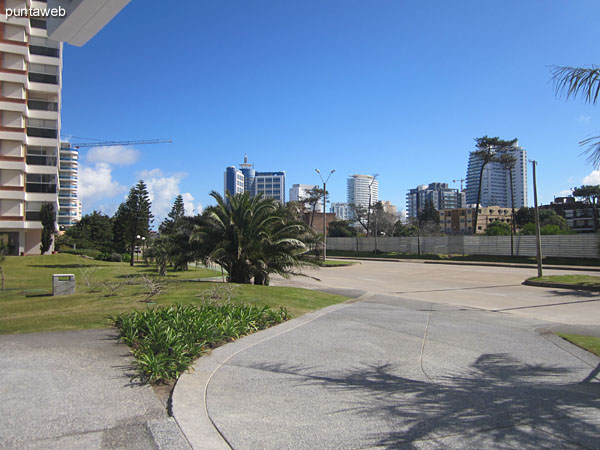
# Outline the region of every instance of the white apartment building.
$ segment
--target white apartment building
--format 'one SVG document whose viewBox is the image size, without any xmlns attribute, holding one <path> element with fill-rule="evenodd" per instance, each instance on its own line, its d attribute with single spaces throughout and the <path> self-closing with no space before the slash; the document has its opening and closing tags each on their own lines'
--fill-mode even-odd
<svg viewBox="0 0 600 450">
<path fill-rule="evenodd" d="M 46 1 L 0 0 L 0 238 L 8 247 L 8 254 L 39 254 L 42 226 L 40 220 L 40 210 L 43 205 L 50 203 L 58 214 L 59 171 L 62 53 L 61 40 L 81 45 L 87 41 L 121 10 L 130 0 L 52 0 Z M 6 10 L 29 8 L 44 10 L 63 5 L 69 11 L 65 17 L 45 20 L 40 17 L 7 17 Z M 72 191 L 73 175 L 77 167 L 66 162 L 61 167 L 61 177 L 65 180 L 64 191 Z M 47 29 L 54 33 L 49 40 Z"/>
<path fill-rule="evenodd" d="M 511 194 L 510 175 L 508 170 L 504 169 L 500 163 L 496 162 L 491 162 L 486 165 L 483 172 L 481 194 L 481 207 L 496 205 L 504 208 L 511 207 Z M 516 209 L 528 205 L 527 184 L 527 152 L 516 142 L 513 146 L 504 151 L 511 154 L 516 158 L 516 163 L 512 171 L 513 182 L 512 187 L 514 194 L 514 205 Z M 476 203 L 479 180 L 479 176 L 482 164 L 482 161 L 471 153 L 469 159 L 466 181 L 466 204 L 473 205 Z"/>
<path fill-rule="evenodd" d="M 336 216 L 336 220 L 351 220 L 352 216 L 352 211 L 348 203 L 335 202 L 330 205 L 330 212 L 335 213 Z"/>
<path fill-rule="evenodd" d="M 60 230 L 63 230 L 74 225 L 81 220 L 82 214 L 82 207 L 81 203 L 78 199 L 78 149 L 71 147 L 70 143 L 62 141 L 59 156 L 59 187 L 58 198 L 59 206 L 58 225 Z"/>
<path fill-rule="evenodd" d="M 6 14 L 0 14 L 0 53 L 2 64 L 0 71 L 1 94 L 0 103 L 0 238 L 8 247 L 9 254 L 39 253 L 41 234 L 40 210 L 43 204 L 51 203 L 58 212 L 58 168 L 57 163 L 59 146 L 61 90 L 62 45 L 47 38 L 44 20 L 29 18 L 6 18 Z M 4 0 L 4 8 L 17 8 L 26 6 L 24 1 Z M 45 2 L 32 1 L 26 3 L 33 7 L 42 9 L 46 7 Z"/>
<path fill-rule="evenodd" d="M 378 181 L 373 176 L 356 174 L 351 176 L 347 179 L 347 203 L 365 207 L 369 207 L 369 202 L 372 205 L 378 201 Z"/>
<path fill-rule="evenodd" d="M 289 191 L 289 195 L 288 202 L 301 202 L 309 197 L 309 190 L 320 187 L 318 185 L 302 184 L 293 184 Z M 316 212 L 323 212 L 322 199 L 316 206 Z"/>
</svg>

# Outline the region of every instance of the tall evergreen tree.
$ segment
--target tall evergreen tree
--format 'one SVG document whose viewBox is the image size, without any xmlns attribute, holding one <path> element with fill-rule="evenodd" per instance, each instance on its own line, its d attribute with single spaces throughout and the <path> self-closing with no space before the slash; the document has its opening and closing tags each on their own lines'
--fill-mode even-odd
<svg viewBox="0 0 600 450">
<path fill-rule="evenodd" d="M 134 256 L 136 244 L 138 242 L 138 236 L 143 237 L 148 237 L 153 217 L 151 210 L 151 204 L 146 186 L 143 180 L 140 180 L 136 186 L 131 188 L 127 199 L 119 208 L 118 214 L 120 217 L 118 221 L 119 225 L 123 227 L 122 233 L 123 239 L 129 247 L 130 251 L 130 266 L 134 266 Z"/>
<path fill-rule="evenodd" d="M 41 208 L 40 212 L 42 225 L 41 242 L 40 250 L 42 254 L 46 253 L 50 248 L 52 244 L 54 234 L 56 233 L 56 229 L 55 225 L 56 221 L 56 217 L 53 204 L 51 203 L 45 203 Z"/>
<path fill-rule="evenodd" d="M 173 231 L 177 224 L 180 219 L 184 218 L 185 214 L 184 202 L 181 194 L 176 197 L 173 205 L 171 210 L 166 219 L 160 224 L 159 230 L 161 234 L 165 233 L 169 233 Z"/>
<path fill-rule="evenodd" d="M 477 234 L 477 225 L 481 196 L 482 180 L 485 167 L 488 163 L 497 161 L 498 157 L 497 153 L 504 150 L 513 145 L 517 142 L 517 138 L 509 141 L 502 140 L 498 137 L 490 137 L 486 136 L 479 138 L 475 138 L 476 144 L 476 150 L 471 153 L 483 162 L 480 169 L 478 184 L 477 199 L 473 225 L 473 234 Z"/>
</svg>

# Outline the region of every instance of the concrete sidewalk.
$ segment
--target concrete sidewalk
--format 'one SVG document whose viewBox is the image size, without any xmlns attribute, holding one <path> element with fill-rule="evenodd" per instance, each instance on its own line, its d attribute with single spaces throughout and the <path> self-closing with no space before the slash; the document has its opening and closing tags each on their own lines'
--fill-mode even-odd
<svg viewBox="0 0 600 450">
<path fill-rule="evenodd" d="M 599 448 L 600 422 L 600 359 L 547 333 L 558 325 L 538 320 L 449 305 L 442 305 L 394 296 L 365 294 L 360 302 L 336 305 L 226 345 L 199 360 L 193 373 L 184 374 L 177 384 L 173 399 L 175 417 L 194 448 L 276 449 L 289 448 Z"/>
<path fill-rule="evenodd" d="M 149 386 L 141 386 L 131 380 L 133 359 L 127 346 L 117 342 L 115 330 L 89 330 L 81 331 L 0 336 L 0 419 L 0 448 L 13 449 L 184 449 L 190 448 L 179 428 Z"/>
</svg>

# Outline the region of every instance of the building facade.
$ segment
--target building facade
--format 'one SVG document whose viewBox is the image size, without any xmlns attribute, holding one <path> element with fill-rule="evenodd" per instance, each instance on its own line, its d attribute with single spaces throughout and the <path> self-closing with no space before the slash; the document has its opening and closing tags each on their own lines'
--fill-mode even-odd
<svg viewBox="0 0 600 450">
<path fill-rule="evenodd" d="M 516 160 L 515 166 L 512 170 L 512 190 L 510 183 L 510 173 L 498 162 L 490 162 L 483 169 L 480 206 L 498 205 L 504 207 L 511 207 L 511 189 L 514 196 L 514 205 L 516 209 L 528 205 L 527 184 L 527 152 L 516 143 L 511 147 L 496 153 L 508 153 L 514 156 Z M 477 197 L 482 160 L 471 153 L 469 159 L 466 181 L 466 199 L 467 205 L 476 205 Z"/>
<path fill-rule="evenodd" d="M 0 54 L 2 66 L 0 70 L 1 95 L 0 104 L 0 238 L 8 248 L 9 254 L 39 254 L 42 227 L 40 219 L 40 209 L 45 204 L 51 204 L 57 213 L 59 207 L 57 194 L 59 182 L 58 162 L 60 126 L 62 54 L 62 44 L 47 38 L 45 20 L 37 18 L 11 18 L 7 20 L 5 14 L 0 14 Z M 45 2 L 24 2 L 4 0 L 2 9 L 28 6 L 45 10 Z"/>
<path fill-rule="evenodd" d="M 239 170 L 233 166 L 227 167 L 224 176 L 224 193 L 228 192 L 233 195 L 245 192 L 249 192 L 251 196 L 255 196 L 260 193 L 267 198 L 272 198 L 282 203 L 286 202 L 285 189 L 285 171 L 273 172 L 259 172 L 255 170 L 253 164 L 248 163 L 247 155 L 245 155 L 243 164 L 240 164 Z"/>
<path fill-rule="evenodd" d="M 600 208 L 584 201 L 578 201 L 573 197 L 557 197 L 548 205 L 541 205 L 539 209 L 551 209 L 566 219 L 568 227 L 573 231 L 580 233 L 592 233 L 597 231 L 600 223 Z"/>
<path fill-rule="evenodd" d="M 347 203 L 368 208 L 369 204 L 372 205 L 378 202 L 378 181 L 375 177 L 368 175 L 361 175 L 357 174 L 350 176 L 347 180 Z"/>
<path fill-rule="evenodd" d="M 440 229 L 443 233 L 457 235 L 468 235 L 473 234 L 473 226 L 475 214 L 475 208 L 458 208 L 454 209 L 443 209 L 439 211 L 440 225 Z M 498 206 L 480 207 L 477 221 L 476 234 L 480 234 L 485 232 L 489 224 L 495 221 L 505 222 L 511 225 L 511 209 Z"/>
<path fill-rule="evenodd" d="M 351 220 L 352 216 L 352 212 L 350 207 L 348 203 L 334 202 L 336 203 L 331 203 L 330 208 L 330 212 L 335 214 L 337 220 Z"/>
<path fill-rule="evenodd" d="M 427 203 L 431 202 L 436 210 L 460 208 L 464 206 L 464 195 L 458 189 L 450 188 L 447 183 L 434 182 L 427 185 L 421 185 L 414 189 L 410 189 L 406 196 L 406 205 L 409 217 L 417 218 L 417 211 L 421 212 Z"/>
<path fill-rule="evenodd" d="M 42 227 L 40 210 L 43 205 L 50 203 L 58 214 L 60 208 L 58 195 L 60 187 L 59 167 L 65 181 L 64 192 L 72 190 L 68 186 L 77 170 L 76 164 L 59 165 L 61 112 L 62 60 L 62 41 L 81 45 L 91 38 L 127 4 L 129 0 L 114 0 L 110 2 L 95 0 L 50 0 L 46 1 L 0 0 L 0 235 L 0 239 L 7 247 L 9 254 L 39 254 Z M 65 16 L 45 19 L 41 17 L 8 17 L 7 10 L 30 8 L 41 10 L 59 7 L 69 10 Z M 67 207 L 71 216 L 73 205 L 72 201 Z M 79 202 L 75 197 L 75 212 Z"/>
</svg>

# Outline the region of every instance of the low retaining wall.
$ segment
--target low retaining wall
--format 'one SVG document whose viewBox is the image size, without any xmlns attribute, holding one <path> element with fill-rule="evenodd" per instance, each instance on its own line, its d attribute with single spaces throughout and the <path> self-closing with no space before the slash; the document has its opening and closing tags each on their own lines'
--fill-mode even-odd
<svg viewBox="0 0 600 450">
<path fill-rule="evenodd" d="M 384 252 L 396 252 L 412 254 L 459 254 L 480 255 L 511 256 L 511 236 L 445 236 L 443 237 L 382 237 L 377 239 L 377 250 Z M 576 235 L 566 235 L 542 236 L 542 256 L 590 258 L 595 258 L 599 257 L 600 238 L 595 234 L 580 234 Z M 375 238 L 335 238 L 327 238 L 327 250 L 362 251 L 375 251 Z M 536 256 L 536 236 L 514 236 L 514 256 Z"/>
</svg>

